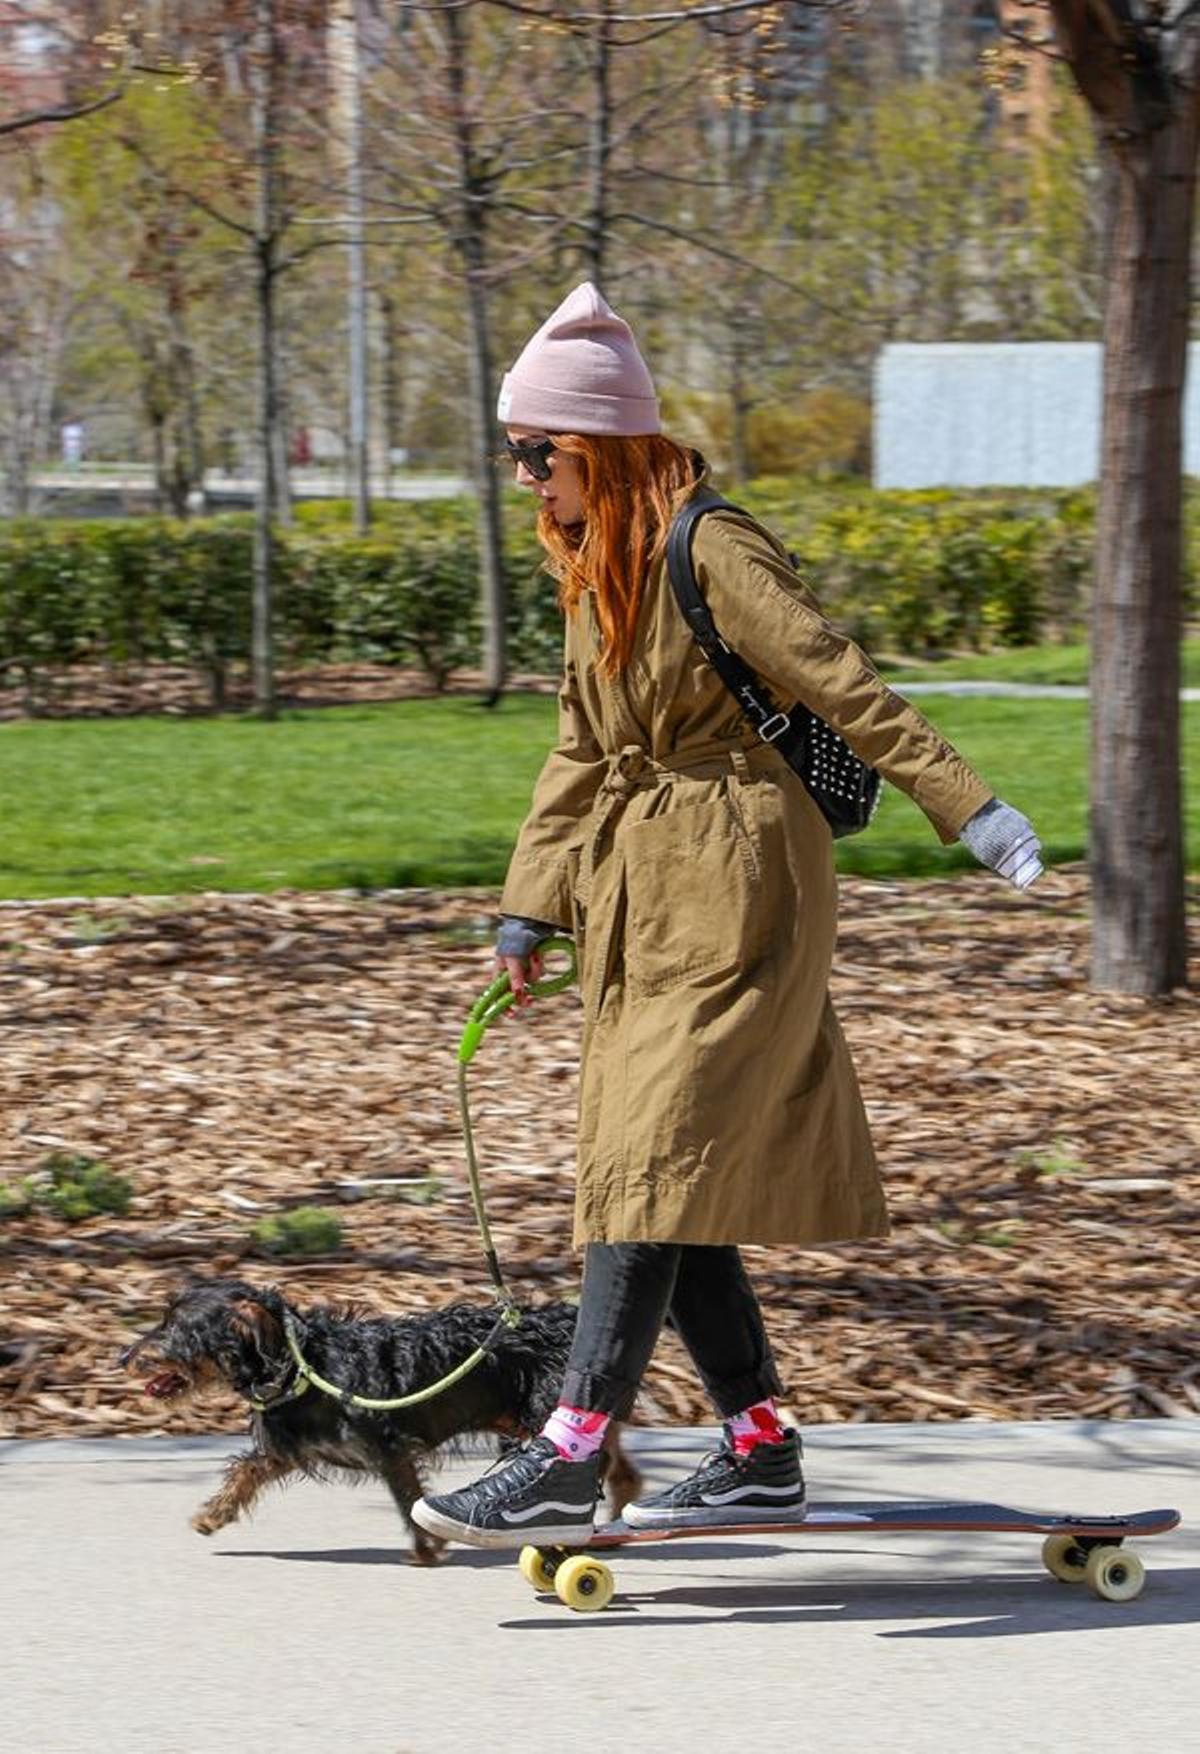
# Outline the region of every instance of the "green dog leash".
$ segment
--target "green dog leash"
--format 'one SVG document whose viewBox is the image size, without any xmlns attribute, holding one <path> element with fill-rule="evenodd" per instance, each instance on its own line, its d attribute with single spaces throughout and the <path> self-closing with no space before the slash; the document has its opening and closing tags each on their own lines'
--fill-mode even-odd
<svg viewBox="0 0 1200 1754">
<path fill-rule="evenodd" d="M 466 1071 L 488 1027 L 512 1007 L 516 1000 L 507 973 L 502 973 L 488 988 L 472 1008 L 458 1049 L 458 1089 L 460 1114 L 471 1197 L 490 1275 L 502 1312 L 502 1319 L 514 1327 L 519 1320 L 519 1312 L 504 1280 L 486 1217 L 469 1110 Z M 565 969 L 527 984 L 527 991 L 536 998 L 553 996 L 572 984 L 576 977 L 575 950 L 571 939 L 557 937 L 545 941 L 538 949 L 543 954 L 565 953 L 567 960 Z"/>
<path fill-rule="evenodd" d="M 482 1343 L 450 1373 L 429 1386 L 402 1397 L 381 1399 L 357 1395 L 322 1378 L 303 1357 L 294 1319 L 287 1313 L 284 1318 L 285 1337 L 299 1376 L 296 1388 L 270 1403 L 256 1403 L 261 1411 L 303 1394 L 310 1385 L 352 1407 L 374 1411 L 393 1411 L 431 1400 L 462 1379 L 487 1357 L 504 1333 L 520 1324 L 520 1311 L 504 1279 L 487 1219 L 470 1117 L 466 1073 L 486 1030 L 517 1001 L 506 972 L 497 977 L 471 1008 L 457 1053 L 459 1107 L 472 1204 L 499 1310 L 496 1322 Z M 556 936 L 538 947 L 541 954 L 566 954 L 566 968 L 527 984 L 527 991 L 536 998 L 554 996 L 574 982 L 577 973 L 573 941 Z"/>
</svg>

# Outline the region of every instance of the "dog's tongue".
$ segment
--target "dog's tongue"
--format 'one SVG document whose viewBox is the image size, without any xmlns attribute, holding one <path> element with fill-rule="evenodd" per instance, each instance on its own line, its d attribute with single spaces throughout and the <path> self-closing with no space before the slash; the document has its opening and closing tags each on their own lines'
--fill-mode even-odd
<svg viewBox="0 0 1200 1754">
<path fill-rule="evenodd" d="M 143 1392 L 150 1396 L 161 1398 L 171 1393 L 180 1386 L 182 1380 L 178 1373 L 171 1371 L 165 1371 L 155 1375 L 145 1383 Z"/>
</svg>

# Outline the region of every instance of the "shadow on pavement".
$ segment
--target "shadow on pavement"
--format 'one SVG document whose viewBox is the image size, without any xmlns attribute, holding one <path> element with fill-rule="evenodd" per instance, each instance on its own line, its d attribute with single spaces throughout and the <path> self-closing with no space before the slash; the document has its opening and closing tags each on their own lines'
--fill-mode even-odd
<svg viewBox="0 0 1200 1754">
<path fill-rule="evenodd" d="M 393 1550 L 375 1548 L 262 1550 L 237 1548 L 215 1550 L 220 1557 L 273 1559 L 290 1562 L 375 1565 L 388 1563 L 409 1566 L 408 1550 L 400 1545 Z M 793 1550 L 780 1543 L 750 1542 L 744 1539 L 724 1542 L 672 1542 L 672 1562 L 728 1560 L 776 1559 Z M 435 1567 L 411 1567 L 438 1571 L 509 1566 L 515 1570 L 520 1549 L 485 1550 L 459 1546 Z M 847 1549 L 814 1545 L 805 1547 L 807 1555 L 831 1557 Z M 875 1555 L 899 1560 L 912 1558 L 912 1552 L 874 1547 Z M 634 1551 L 630 1556 L 634 1563 L 646 1563 L 648 1556 L 645 1551 Z"/>
<path fill-rule="evenodd" d="M 885 1627 L 881 1638 L 976 1638 L 1191 1624 L 1200 1621 L 1200 1570 L 1180 1567 L 1150 1577 L 1144 1596 L 1124 1605 L 1102 1601 L 1082 1589 L 1059 1585 L 1050 1579 L 981 1578 L 960 1583 L 920 1582 L 899 1587 L 854 1583 L 837 1590 L 827 1585 L 751 1587 L 732 1585 L 672 1588 L 651 1594 L 621 1592 L 601 1614 L 580 1614 L 559 1606 L 539 1616 L 498 1622 L 503 1630 L 545 1630 L 552 1627 L 709 1626 L 716 1620 L 730 1623 L 807 1625 L 879 1621 L 937 1620 L 954 1624 Z M 645 1612 L 667 1607 L 711 1609 L 703 1614 Z"/>
<path fill-rule="evenodd" d="M 517 1555 L 515 1551 L 455 1550 L 454 1559 L 432 1567 L 415 1566 L 406 1547 L 400 1545 L 387 1549 L 372 1548 L 263 1550 L 251 1549 L 216 1549 L 215 1556 L 222 1558 L 262 1558 L 290 1562 L 359 1565 L 394 1565 L 407 1570 L 433 1572 L 446 1569 L 483 1568 L 509 1565 L 515 1569 Z"/>
<path fill-rule="evenodd" d="M 260 1558 L 311 1563 L 409 1566 L 409 1555 L 401 1546 L 394 1549 L 363 1548 L 357 1549 L 304 1550 L 297 1549 L 285 1551 L 238 1549 L 218 1550 L 215 1556 L 223 1558 Z"/>
</svg>

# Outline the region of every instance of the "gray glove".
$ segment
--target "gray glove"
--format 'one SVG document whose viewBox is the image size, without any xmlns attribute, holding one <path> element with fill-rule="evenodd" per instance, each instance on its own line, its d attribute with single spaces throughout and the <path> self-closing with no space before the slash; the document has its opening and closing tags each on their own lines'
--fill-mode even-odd
<svg viewBox="0 0 1200 1754">
<path fill-rule="evenodd" d="M 1021 889 L 1025 889 L 1042 874 L 1041 843 L 1028 819 L 1019 811 L 998 799 L 992 799 L 968 821 L 960 832 L 959 838 L 981 863 L 989 867 Z"/>
<path fill-rule="evenodd" d="M 525 961 L 542 942 L 557 935 L 561 929 L 555 925 L 518 916 L 502 915 L 496 939 L 496 955 L 502 958 L 512 957 Z"/>
</svg>

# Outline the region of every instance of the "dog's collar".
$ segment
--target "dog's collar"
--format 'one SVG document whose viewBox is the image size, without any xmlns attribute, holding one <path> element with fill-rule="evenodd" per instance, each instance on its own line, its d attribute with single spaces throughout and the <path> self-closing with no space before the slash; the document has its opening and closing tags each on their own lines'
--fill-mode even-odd
<svg viewBox="0 0 1200 1754">
<path fill-rule="evenodd" d="M 302 1395 L 309 1393 L 310 1382 L 297 1371 L 290 1383 L 276 1388 L 274 1394 L 252 1394 L 247 1391 L 246 1399 L 257 1414 L 267 1414 L 288 1401 L 298 1401 Z"/>
<path fill-rule="evenodd" d="M 301 1352 L 297 1320 L 285 1309 L 282 1320 L 285 1335 L 291 1356 L 273 1383 L 267 1384 L 267 1394 L 247 1393 L 247 1398 L 254 1409 L 260 1412 L 267 1411 L 299 1398 L 313 1386 L 326 1389 L 327 1385 L 312 1370 Z M 341 1394 L 335 1389 L 329 1388 L 328 1393 Z"/>
<path fill-rule="evenodd" d="M 292 1354 L 274 1380 L 263 1385 L 263 1389 L 257 1392 L 246 1391 L 246 1397 L 253 1409 L 258 1412 L 268 1411 L 299 1398 L 307 1392 L 311 1385 L 309 1369 L 299 1352 L 293 1323 L 289 1314 L 284 1314 L 284 1327 Z"/>
</svg>

